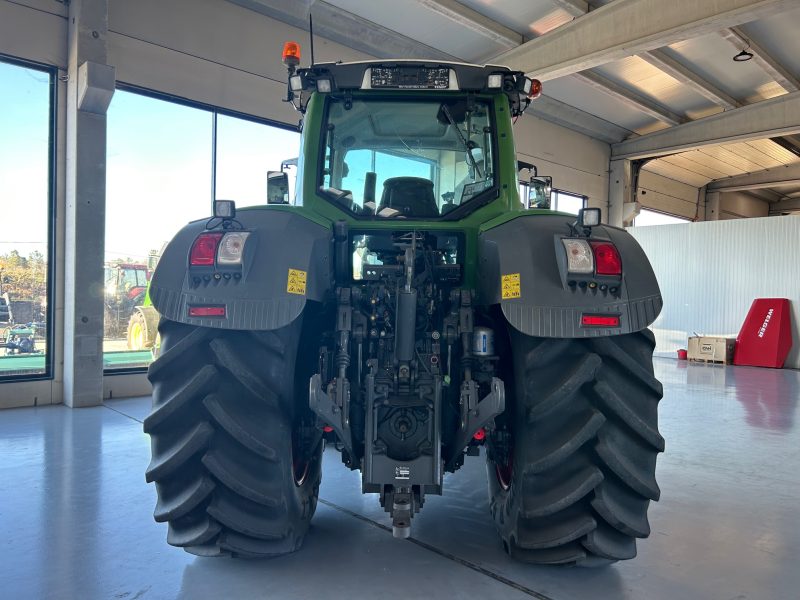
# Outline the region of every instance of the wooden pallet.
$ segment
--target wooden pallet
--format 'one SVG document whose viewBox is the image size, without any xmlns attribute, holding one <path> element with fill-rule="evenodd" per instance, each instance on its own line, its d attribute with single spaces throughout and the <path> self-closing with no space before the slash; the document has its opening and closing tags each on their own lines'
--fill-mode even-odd
<svg viewBox="0 0 800 600">
<path fill-rule="evenodd" d="M 694 358 L 690 358 L 688 362 L 695 362 L 707 364 L 714 364 L 731 365 L 733 360 L 718 360 L 712 359 Z"/>
</svg>

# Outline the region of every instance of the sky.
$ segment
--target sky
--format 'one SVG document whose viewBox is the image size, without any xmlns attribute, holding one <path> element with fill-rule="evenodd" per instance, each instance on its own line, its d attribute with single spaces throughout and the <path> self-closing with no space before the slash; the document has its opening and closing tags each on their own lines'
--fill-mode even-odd
<svg viewBox="0 0 800 600">
<path fill-rule="evenodd" d="M 159 250 L 190 220 L 207 217 L 211 215 L 213 113 L 118 90 L 113 97 L 108 113 L 106 233 L 106 261 L 121 258 L 145 259 L 150 250 Z M 35 249 L 46 253 L 49 104 L 49 76 L 44 73 L 0 62 L 0 255 L 15 249 L 25 256 Z M 235 200 L 238 206 L 262 204 L 266 196 L 266 172 L 279 169 L 281 160 L 297 157 L 300 134 L 220 114 L 217 123 L 217 198 Z"/>
<path fill-rule="evenodd" d="M 16 249 L 25 256 L 34 250 L 46 251 L 47 231 L 49 110 L 49 74 L 0 62 L 0 255 Z"/>
</svg>

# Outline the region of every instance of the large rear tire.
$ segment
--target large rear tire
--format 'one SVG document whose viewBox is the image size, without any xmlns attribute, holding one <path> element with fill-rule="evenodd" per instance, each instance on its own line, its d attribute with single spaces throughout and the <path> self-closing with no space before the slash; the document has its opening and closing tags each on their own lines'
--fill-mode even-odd
<svg viewBox="0 0 800 600">
<path fill-rule="evenodd" d="M 580 564 L 592 567 L 636 556 L 636 538 L 646 538 L 650 532 L 647 512 L 650 501 L 659 499 L 660 491 L 655 479 L 656 457 L 665 447 L 657 426 L 657 407 L 663 388 L 653 375 L 652 356 L 655 341 L 650 330 L 628 335 L 590 339 L 544 339 L 511 332 L 515 391 L 510 407 L 511 447 L 506 459 L 489 451 L 488 470 L 492 514 L 507 552 L 522 562 L 542 564 Z"/>
<path fill-rule="evenodd" d="M 308 459 L 299 463 L 292 448 L 297 426 L 307 402 L 300 398 L 295 403 L 293 378 L 298 336 L 295 326 L 268 332 L 229 331 L 195 327 L 164 320 L 160 323 L 161 352 L 147 374 L 153 385 L 153 410 L 144 422 L 144 430 L 151 435 L 152 459 L 145 476 L 148 482 L 156 482 L 158 501 L 154 515 L 156 521 L 169 523 L 168 542 L 198 556 L 231 555 L 266 558 L 292 552 L 300 548 L 316 506 L 321 473 L 321 442 Z"/>
</svg>

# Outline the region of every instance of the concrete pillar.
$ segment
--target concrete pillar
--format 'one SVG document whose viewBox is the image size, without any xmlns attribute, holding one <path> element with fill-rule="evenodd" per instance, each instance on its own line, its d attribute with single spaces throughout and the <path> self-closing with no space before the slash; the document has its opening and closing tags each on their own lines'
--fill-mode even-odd
<svg viewBox="0 0 800 600">
<path fill-rule="evenodd" d="M 630 204 L 635 201 L 635 191 L 633 187 L 633 168 L 630 160 L 610 160 L 608 204 L 608 214 L 605 220 L 608 224 L 619 227 L 623 226 L 626 214 L 630 209 Z"/>
<path fill-rule="evenodd" d="M 721 192 L 707 192 L 705 198 L 706 202 L 705 207 L 705 221 L 715 221 L 720 219 L 720 208 Z"/>
<path fill-rule="evenodd" d="M 114 89 L 114 70 L 106 64 L 107 52 L 108 0 L 72 0 L 69 7 L 66 168 L 64 342 L 64 403 L 72 408 L 102 404 L 103 386 L 103 362 L 102 351 L 104 306 L 103 273 L 105 226 L 106 132 L 106 111 Z"/>
</svg>

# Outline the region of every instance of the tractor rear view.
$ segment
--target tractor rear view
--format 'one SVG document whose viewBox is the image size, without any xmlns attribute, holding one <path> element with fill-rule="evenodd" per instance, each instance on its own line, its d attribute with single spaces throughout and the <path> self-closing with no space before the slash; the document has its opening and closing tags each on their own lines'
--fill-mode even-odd
<svg viewBox="0 0 800 600">
<path fill-rule="evenodd" d="M 652 367 L 653 336 L 647 328 L 662 308 L 655 276 L 641 248 L 625 230 L 601 224 L 599 210 L 586 208 L 578 217 L 524 206 L 519 197 L 512 124 L 539 92 L 540 83 L 503 67 L 409 61 L 320 64 L 298 69 L 299 48 L 289 43 L 283 58 L 289 68 L 288 100 L 305 116 L 295 198 L 285 205 L 286 174 L 270 174 L 268 196 L 281 202 L 237 211 L 232 201 L 216 201 L 214 217 L 186 225 L 168 245 L 151 282 L 150 297 L 160 316 L 161 353 L 149 370 L 155 404 L 143 427 L 152 441 L 152 460 L 145 476 L 158 490 L 155 520 L 169 523 L 168 542 L 199 555 L 275 556 L 299 549 L 317 505 L 324 443 L 340 452 L 345 466 L 361 472 L 362 492 L 377 495 L 398 537 L 409 537 L 412 519 L 430 494 L 442 494 L 444 473 L 458 471 L 467 456 L 485 455 L 492 514 L 505 550 L 520 561 L 543 564 L 600 564 L 636 556 L 636 539 L 649 536 L 648 504 L 660 496 L 655 477 L 656 456 L 665 447 L 657 426 L 657 406 L 662 393 Z"/>
</svg>

